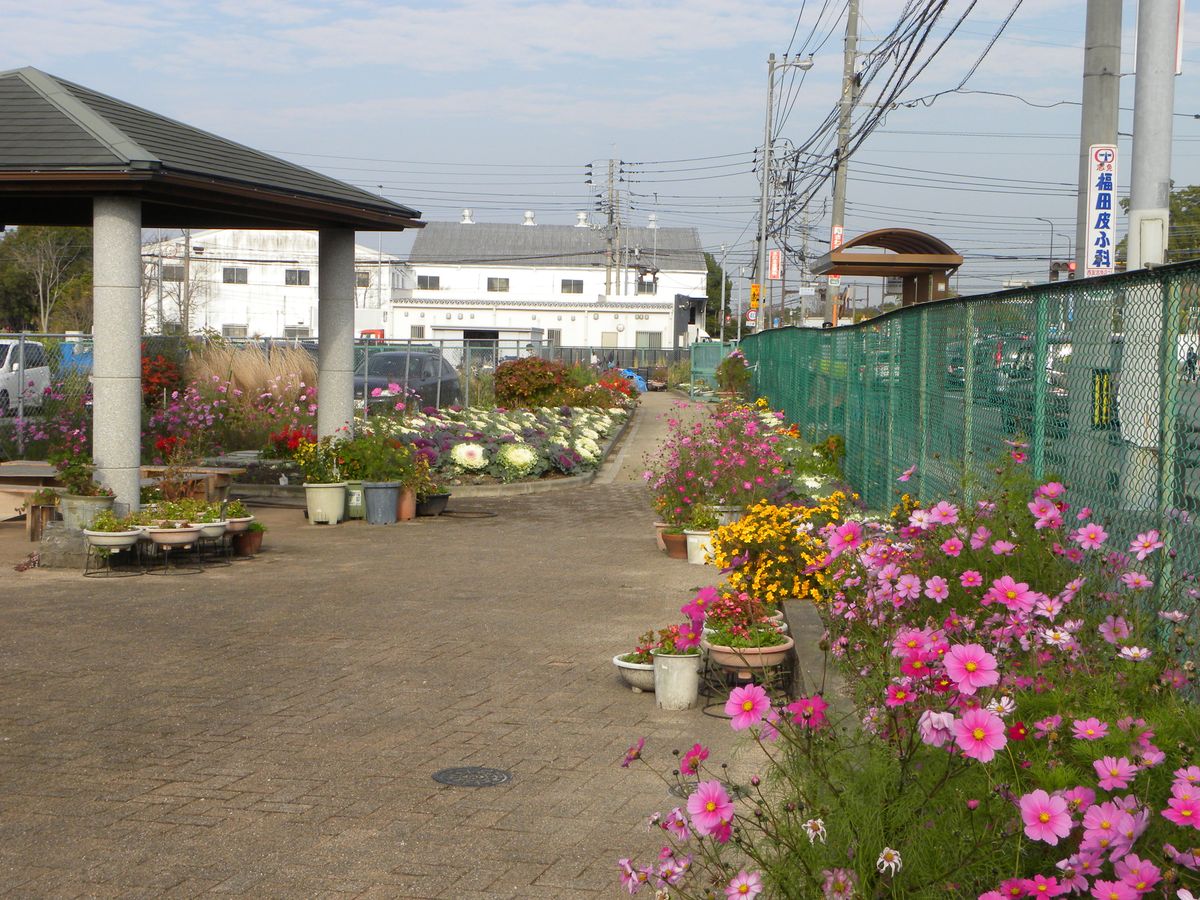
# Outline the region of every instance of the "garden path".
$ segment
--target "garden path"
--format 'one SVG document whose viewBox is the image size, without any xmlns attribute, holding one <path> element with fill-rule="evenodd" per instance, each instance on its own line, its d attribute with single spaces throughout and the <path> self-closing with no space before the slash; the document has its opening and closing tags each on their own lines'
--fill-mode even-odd
<svg viewBox="0 0 1200 900">
<path fill-rule="evenodd" d="M 430 519 L 388 528 L 307 526 L 297 510 L 263 509 L 269 551 L 256 560 L 192 577 L 84 580 L 75 572 L 11 569 L 28 552 L 16 525 L 0 525 L 0 553 L 6 589 L 0 593 L 0 895 L 69 897 L 232 896 L 457 898 L 617 896 L 615 859 L 652 856 L 659 844 L 644 817 L 675 804 L 645 767 L 619 768 L 623 751 L 638 736 L 647 736 L 647 755 L 669 768 L 669 751 L 703 739 L 721 759 L 736 746 L 726 722 L 695 711 L 665 712 L 618 685 L 609 659 L 650 626 L 671 623 L 688 592 L 712 579 L 714 571 L 668 560 L 655 549 L 641 473 L 643 453 L 654 446 L 673 397 L 648 394 L 618 454 L 592 486 L 573 491 L 453 502 L 450 506 L 495 513 L 495 517 Z M 443 787 L 430 780 L 435 769 L 461 765 L 500 766 L 516 775 L 506 786 L 478 789 Z"/>
</svg>

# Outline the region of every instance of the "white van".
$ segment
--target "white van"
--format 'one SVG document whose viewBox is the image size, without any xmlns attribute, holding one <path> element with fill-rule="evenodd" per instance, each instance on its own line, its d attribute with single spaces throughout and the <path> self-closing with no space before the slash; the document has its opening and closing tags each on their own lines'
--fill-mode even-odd
<svg viewBox="0 0 1200 900">
<path fill-rule="evenodd" d="M 50 386 L 50 371 L 45 349 L 40 342 L 25 340 L 24 345 L 24 360 L 22 365 L 21 352 L 22 343 L 14 339 L 0 339 L 0 418 L 16 412 L 23 394 L 25 407 L 41 407 L 45 392 Z"/>
</svg>

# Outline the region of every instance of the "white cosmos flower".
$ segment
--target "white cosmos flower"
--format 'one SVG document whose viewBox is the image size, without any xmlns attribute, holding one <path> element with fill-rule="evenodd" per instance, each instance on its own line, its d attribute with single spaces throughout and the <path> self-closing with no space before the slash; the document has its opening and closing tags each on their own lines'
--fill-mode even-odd
<svg viewBox="0 0 1200 900">
<path fill-rule="evenodd" d="M 1015 709 L 1015 701 L 1009 696 L 1005 695 L 998 698 L 994 698 L 984 707 L 989 711 L 1003 718 L 1011 714 Z"/>
<path fill-rule="evenodd" d="M 826 841 L 826 830 L 823 821 L 818 818 L 810 819 L 803 823 L 803 826 L 811 844 L 819 840 L 824 844 Z"/>
<path fill-rule="evenodd" d="M 882 851 L 877 860 L 877 870 L 881 873 L 890 870 L 890 874 L 895 875 L 898 870 L 902 867 L 902 860 L 899 852 L 889 847 L 885 847 Z"/>
<path fill-rule="evenodd" d="M 1150 649 L 1142 647 L 1130 646 L 1121 648 L 1119 655 L 1122 658 L 1133 661 L 1143 661 L 1149 659 L 1151 655 Z"/>
<path fill-rule="evenodd" d="M 1041 632 L 1044 643 L 1054 646 L 1062 647 L 1072 643 L 1073 639 L 1070 634 L 1060 629 L 1046 629 Z"/>
</svg>

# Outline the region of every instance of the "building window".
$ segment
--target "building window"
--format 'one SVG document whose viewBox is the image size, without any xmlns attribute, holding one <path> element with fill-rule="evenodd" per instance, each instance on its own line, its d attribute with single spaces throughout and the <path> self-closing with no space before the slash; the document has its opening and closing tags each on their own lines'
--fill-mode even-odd
<svg viewBox="0 0 1200 900">
<path fill-rule="evenodd" d="M 224 324 L 222 327 L 222 337 L 230 339 L 245 339 L 248 334 L 248 327 L 245 325 L 234 325 Z"/>
<path fill-rule="evenodd" d="M 369 288 L 371 284 L 370 271 L 358 270 L 355 273 L 355 279 L 356 287 L 361 288 Z"/>
<path fill-rule="evenodd" d="M 244 267 L 223 267 L 223 283 L 230 284 L 248 284 L 248 269 Z"/>
<path fill-rule="evenodd" d="M 417 289 L 422 290 L 440 290 L 440 276 L 432 275 L 417 275 Z"/>
<path fill-rule="evenodd" d="M 566 294 L 583 294 L 583 280 L 562 279 L 561 284 L 561 293 Z"/>
<path fill-rule="evenodd" d="M 636 283 L 637 285 L 636 293 L 640 295 L 644 294 L 653 295 L 657 293 L 657 281 L 653 280 L 648 280 L 638 279 Z"/>
<path fill-rule="evenodd" d="M 310 271 L 306 269 L 285 269 L 285 285 L 290 286 L 310 286 Z"/>
<path fill-rule="evenodd" d="M 509 292 L 509 278 L 489 277 L 487 280 L 487 292 Z"/>
<path fill-rule="evenodd" d="M 639 331 L 636 334 L 636 347 L 642 349 L 662 349 L 662 332 Z"/>
<path fill-rule="evenodd" d="M 289 340 L 306 339 L 310 337 L 310 328 L 306 326 L 285 326 L 284 331 L 284 337 Z"/>
<path fill-rule="evenodd" d="M 552 347 L 561 347 L 562 343 L 562 329 L 547 329 L 546 334 L 547 343 Z"/>
<path fill-rule="evenodd" d="M 410 328 L 410 339 L 425 339 L 425 325 L 412 325 Z"/>
<path fill-rule="evenodd" d="M 164 282 L 171 282 L 180 283 L 184 281 L 184 266 L 180 265 L 162 265 L 161 270 L 161 280 Z"/>
</svg>

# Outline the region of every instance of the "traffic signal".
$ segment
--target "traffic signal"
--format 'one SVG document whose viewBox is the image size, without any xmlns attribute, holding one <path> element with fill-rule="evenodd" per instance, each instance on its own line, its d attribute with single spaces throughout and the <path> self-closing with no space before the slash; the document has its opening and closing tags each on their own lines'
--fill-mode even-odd
<svg viewBox="0 0 1200 900">
<path fill-rule="evenodd" d="M 1076 261 L 1071 261 L 1067 263 L 1068 269 L 1068 280 L 1074 280 L 1076 277 Z"/>
<path fill-rule="evenodd" d="M 1073 261 L 1053 261 L 1050 266 L 1049 279 L 1052 282 L 1058 281 L 1063 275 L 1068 280 L 1073 280 L 1076 276 L 1076 263 Z"/>
</svg>

